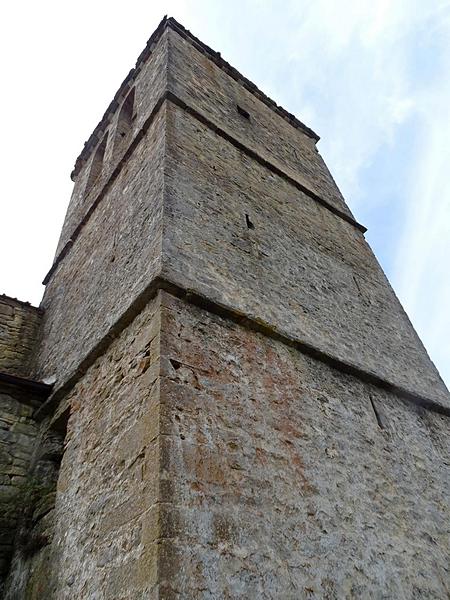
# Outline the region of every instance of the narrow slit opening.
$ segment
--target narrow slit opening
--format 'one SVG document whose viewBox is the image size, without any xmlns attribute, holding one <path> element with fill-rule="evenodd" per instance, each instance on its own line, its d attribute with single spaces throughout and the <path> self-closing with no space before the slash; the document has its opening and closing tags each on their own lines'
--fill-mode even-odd
<svg viewBox="0 0 450 600">
<path fill-rule="evenodd" d="M 86 186 L 86 194 L 90 191 L 96 181 L 99 177 L 102 171 L 103 167 L 103 162 L 106 149 L 108 134 L 106 134 L 100 143 L 97 147 L 92 161 L 88 179 Z"/>
<path fill-rule="evenodd" d="M 120 148 L 124 140 L 128 135 L 132 129 L 133 120 L 135 117 L 134 107 L 135 101 L 135 88 L 133 87 L 128 94 L 123 102 L 119 112 L 117 124 L 114 141 L 114 152 L 117 152 Z"/>
<path fill-rule="evenodd" d="M 237 110 L 240 115 L 249 120 L 250 118 L 250 113 L 245 109 L 239 105 L 235 105 L 237 106 Z"/>
<path fill-rule="evenodd" d="M 379 412 L 376 407 L 375 403 L 372 397 L 370 396 L 369 395 L 369 399 L 374 413 L 377 421 L 377 423 L 380 429 L 384 429 L 384 425 Z"/>
<path fill-rule="evenodd" d="M 255 227 L 248 214 L 245 214 L 245 218 L 247 227 L 249 229 L 255 229 Z"/>
</svg>

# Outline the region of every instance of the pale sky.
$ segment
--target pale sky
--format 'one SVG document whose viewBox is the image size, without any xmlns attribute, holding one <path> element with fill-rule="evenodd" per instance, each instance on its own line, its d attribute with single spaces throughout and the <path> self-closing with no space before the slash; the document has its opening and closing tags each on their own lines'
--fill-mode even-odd
<svg viewBox="0 0 450 600">
<path fill-rule="evenodd" d="M 318 146 L 356 218 L 370 229 L 366 236 L 443 378 L 450 384 L 450 179 L 448 175 L 450 160 L 450 0 L 230 0 L 224 1 L 178 0 L 174 1 L 108 0 L 27 0 L 3 4 L 0 31 L 2 66 L 2 193 L 0 243 L 0 292 L 39 304 L 43 291 L 41 281 L 51 265 L 72 187 L 69 175 L 79 152 L 164 13 L 176 18 L 280 104 L 313 128 L 322 138 Z"/>
</svg>

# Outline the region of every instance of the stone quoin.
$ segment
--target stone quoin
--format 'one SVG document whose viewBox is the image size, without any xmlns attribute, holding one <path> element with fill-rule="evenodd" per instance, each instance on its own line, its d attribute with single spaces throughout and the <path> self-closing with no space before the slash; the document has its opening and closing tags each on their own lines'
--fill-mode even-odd
<svg viewBox="0 0 450 600">
<path fill-rule="evenodd" d="M 72 175 L 74 188 L 40 308 L 0 295 L 0 578 L 5 600 L 78 599 L 244 599 L 448 598 L 450 594 L 450 396 L 364 237 L 365 229 L 350 211 L 318 151 L 318 137 L 172 18 L 163 19 L 78 157 Z"/>
</svg>

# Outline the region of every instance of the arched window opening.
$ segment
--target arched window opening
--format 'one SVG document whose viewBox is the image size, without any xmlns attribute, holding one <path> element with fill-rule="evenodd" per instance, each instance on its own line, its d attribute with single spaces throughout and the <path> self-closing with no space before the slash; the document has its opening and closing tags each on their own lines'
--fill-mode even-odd
<svg viewBox="0 0 450 600">
<path fill-rule="evenodd" d="M 100 143 L 97 147 L 93 158 L 89 175 L 86 187 L 86 193 L 88 193 L 100 175 L 102 171 L 103 163 L 107 142 L 108 134 L 106 134 Z"/>
<path fill-rule="evenodd" d="M 125 99 L 122 105 L 119 113 L 115 137 L 114 150 L 116 151 L 120 146 L 122 141 L 125 139 L 132 128 L 132 124 L 134 115 L 135 88 L 132 88 Z"/>
</svg>

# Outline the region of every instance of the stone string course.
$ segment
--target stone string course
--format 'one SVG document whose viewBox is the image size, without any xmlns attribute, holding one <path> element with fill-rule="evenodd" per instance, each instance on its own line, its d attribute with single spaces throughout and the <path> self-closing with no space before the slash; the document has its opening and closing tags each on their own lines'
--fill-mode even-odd
<svg viewBox="0 0 450 600">
<path fill-rule="evenodd" d="M 244 313 L 225 305 L 217 303 L 188 289 L 182 288 L 172 282 L 157 276 L 151 283 L 136 299 L 122 315 L 118 321 L 111 326 L 107 333 L 92 349 L 80 364 L 77 369 L 70 374 L 64 384 L 58 387 L 51 393 L 47 392 L 48 400 L 37 409 L 35 415 L 39 419 L 55 410 L 59 406 L 56 415 L 62 411 L 61 406 L 65 407 L 66 403 L 60 403 L 84 375 L 97 358 L 105 353 L 111 344 L 141 311 L 143 307 L 161 291 L 166 292 L 173 296 L 205 310 L 270 338 L 281 342 L 285 346 L 296 349 L 307 356 L 311 357 L 338 371 L 352 376 L 361 381 L 375 386 L 381 389 L 386 390 L 412 404 L 430 410 L 439 414 L 450 416 L 450 408 L 426 397 L 390 383 L 374 374 L 338 359 L 327 353 L 283 333 L 261 319 L 253 319 Z"/>
</svg>

